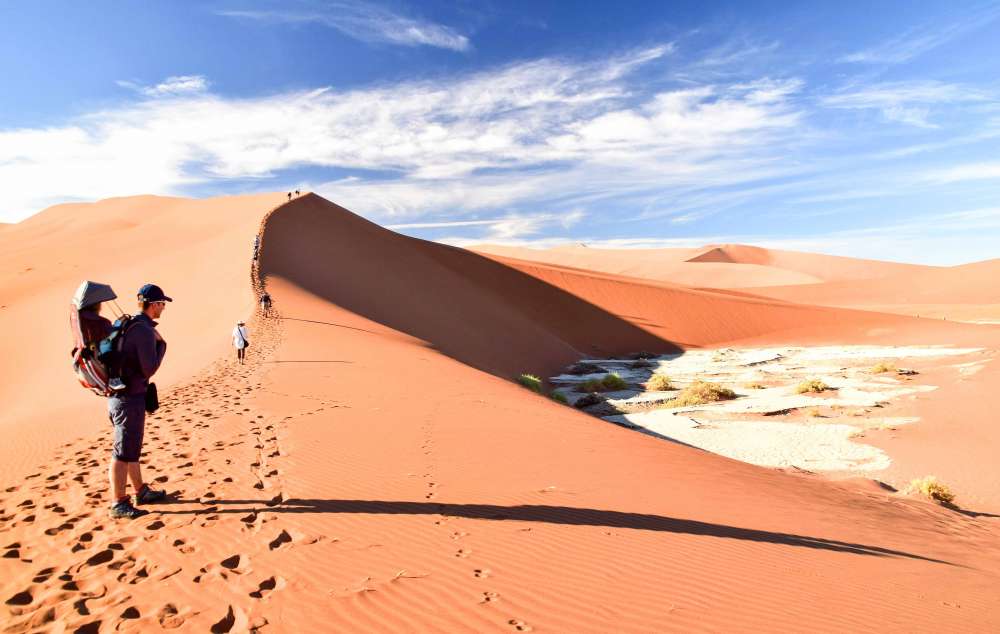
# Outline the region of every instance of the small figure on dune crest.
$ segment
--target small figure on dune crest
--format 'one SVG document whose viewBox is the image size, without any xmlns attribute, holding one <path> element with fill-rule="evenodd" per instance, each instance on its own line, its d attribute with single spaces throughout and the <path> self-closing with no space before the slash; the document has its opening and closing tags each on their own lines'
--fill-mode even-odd
<svg viewBox="0 0 1000 634">
<path fill-rule="evenodd" d="M 266 291 L 260 295 L 260 304 L 262 312 L 264 316 L 270 316 L 271 312 L 272 302 L 270 295 Z"/>
<path fill-rule="evenodd" d="M 292 199 L 292 192 L 288 192 L 287 196 L 289 201 L 290 200 Z"/>
<path fill-rule="evenodd" d="M 256 261 L 259 255 L 260 240 L 260 236 L 259 234 L 254 237 L 253 256 L 253 260 Z"/>
<path fill-rule="evenodd" d="M 232 332 L 232 336 L 233 344 L 237 354 L 237 360 L 240 365 L 244 364 L 245 350 L 249 347 L 248 334 L 244 321 L 238 321 Z"/>
<path fill-rule="evenodd" d="M 296 189 L 294 192 L 294 193 L 297 198 L 300 194 L 300 190 Z"/>
</svg>

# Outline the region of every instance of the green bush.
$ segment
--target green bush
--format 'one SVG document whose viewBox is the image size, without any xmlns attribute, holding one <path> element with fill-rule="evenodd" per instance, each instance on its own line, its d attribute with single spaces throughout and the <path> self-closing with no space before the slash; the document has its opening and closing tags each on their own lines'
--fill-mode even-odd
<svg viewBox="0 0 1000 634">
<path fill-rule="evenodd" d="M 562 404 L 568 404 L 568 400 L 564 394 L 554 391 L 550 393 L 550 398 L 555 401 Z"/>
<path fill-rule="evenodd" d="M 600 379 L 591 379 L 582 383 L 576 387 L 577 391 L 585 393 L 624 390 L 628 385 L 621 376 L 616 373 L 610 373 Z"/>
<path fill-rule="evenodd" d="M 534 375 L 528 374 L 522 374 L 517 378 L 517 382 L 521 385 L 537 393 L 541 393 L 542 389 L 542 382 L 540 378 Z"/>
</svg>

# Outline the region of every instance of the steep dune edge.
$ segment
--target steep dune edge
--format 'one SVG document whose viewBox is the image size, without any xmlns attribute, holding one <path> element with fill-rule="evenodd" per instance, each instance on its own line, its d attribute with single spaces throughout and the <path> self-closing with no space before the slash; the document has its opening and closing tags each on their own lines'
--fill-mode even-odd
<svg viewBox="0 0 1000 634">
<path fill-rule="evenodd" d="M 888 315 L 802 306 L 761 298 L 749 299 L 626 277 L 484 255 L 396 234 L 380 227 L 320 197 L 308 195 L 276 210 L 268 219 L 263 238 L 260 265 L 261 278 L 281 278 L 358 315 L 421 340 L 463 363 L 508 378 L 525 371 L 552 371 L 583 356 L 612 355 L 643 350 L 666 353 L 677 349 L 775 337 L 788 341 L 832 341 L 907 340 L 915 330 L 939 332 L 944 344 L 963 337 L 961 329 Z"/>
<path fill-rule="evenodd" d="M 116 198 L 93 203 L 58 205 L 3 230 L 0 240 L 0 328 L 6 334 L 0 340 L 3 373 L 0 382 L 0 428 L 18 450 L 0 464 L 0 476 L 15 478 L 42 459 L 59 441 L 89 433 L 107 424 L 103 401 L 78 386 L 70 367 L 69 301 L 78 284 L 86 279 L 112 284 L 122 309 L 135 313 L 135 292 L 144 282 L 155 282 L 176 300 L 165 312 L 159 328 L 168 342 L 169 359 L 156 379 L 163 388 L 188 378 L 211 360 L 227 352 L 229 331 L 236 320 L 247 315 L 253 307 L 253 292 L 247 283 L 254 237 L 262 217 L 283 200 L 283 194 L 263 194 L 198 200 L 152 196 Z"/>
</svg>

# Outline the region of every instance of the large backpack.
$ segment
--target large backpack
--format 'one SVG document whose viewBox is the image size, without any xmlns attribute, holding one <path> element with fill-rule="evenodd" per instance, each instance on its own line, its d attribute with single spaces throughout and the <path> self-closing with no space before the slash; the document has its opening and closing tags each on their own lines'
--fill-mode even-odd
<svg viewBox="0 0 1000 634">
<path fill-rule="evenodd" d="M 125 340 L 125 334 L 136 321 L 126 314 L 113 323 L 109 331 L 106 327 L 107 321 L 101 318 L 101 327 L 95 331 L 92 320 L 88 322 L 88 328 L 83 327 L 83 319 L 80 314 L 81 310 L 93 305 L 114 300 L 117 296 L 110 286 L 96 282 L 86 281 L 77 288 L 70 309 L 70 329 L 73 334 L 73 370 L 82 386 L 101 396 L 108 396 L 125 387 L 121 380 L 122 358 L 122 346 Z"/>
<path fill-rule="evenodd" d="M 71 308 L 71 327 L 75 340 L 75 346 L 72 351 L 72 366 L 82 386 L 101 396 L 110 396 L 125 386 L 120 381 L 123 356 L 122 351 L 126 333 L 136 322 L 131 316 L 125 315 L 113 322 L 111 331 L 105 338 L 95 341 L 86 341 L 83 333 L 79 311 L 74 304 Z"/>
</svg>

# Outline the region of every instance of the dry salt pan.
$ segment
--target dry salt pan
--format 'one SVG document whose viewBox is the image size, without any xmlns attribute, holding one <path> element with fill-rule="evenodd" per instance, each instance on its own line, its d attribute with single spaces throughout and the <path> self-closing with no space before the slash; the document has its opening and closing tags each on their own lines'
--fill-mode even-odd
<svg viewBox="0 0 1000 634">
<path fill-rule="evenodd" d="M 895 371 L 876 373 L 871 370 L 878 362 L 900 366 L 908 359 L 926 359 L 973 354 L 982 349 L 938 346 L 824 346 L 741 349 L 700 350 L 650 359 L 648 367 L 634 367 L 632 359 L 584 360 L 625 378 L 631 389 L 605 394 L 610 407 L 627 413 L 603 416 L 606 420 L 753 464 L 771 467 L 798 467 L 815 471 L 877 471 L 887 468 L 892 462 L 883 450 L 858 441 L 865 430 L 894 428 L 917 419 L 869 417 L 869 410 L 902 397 L 936 389 Z M 678 390 L 698 380 L 716 382 L 737 392 L 734 400 L 674 408 L 667 403 L 677 392 L 647 392 L 640 386 L 654 373 L 667 375 Z M 600 379 L 603 372 L 580 376 L 564 374 L 550 379 L 571 403 L 583 396 L 574 387 L 589 379 Z M 768 416 L 809 409 L 814 412 L 821 408 L 831 414 L 800 421 L 777 420 Z M 800 382 L 817 379 L 831 388 L 819 393 L 797 394 L 796 387 Z M 967 372 L 982 362 L 953 366 Z"/>
</svg>

